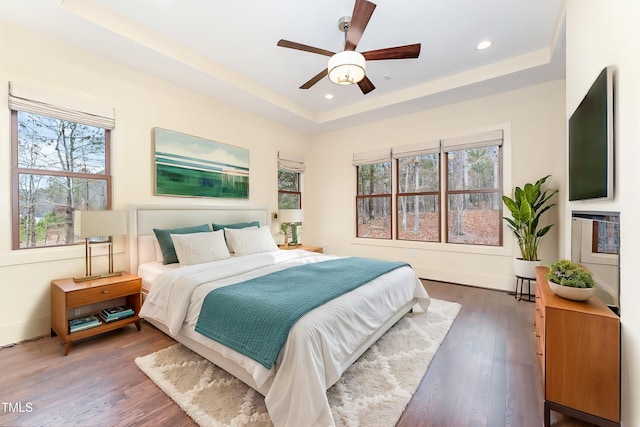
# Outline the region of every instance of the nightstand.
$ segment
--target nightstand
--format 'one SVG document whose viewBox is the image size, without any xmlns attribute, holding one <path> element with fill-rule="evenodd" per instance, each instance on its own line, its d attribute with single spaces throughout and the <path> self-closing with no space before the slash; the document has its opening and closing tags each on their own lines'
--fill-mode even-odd
<svg viewBox="0 0 640 427">
<path fill-rule="evenodd" d="M 323 249 L 322 247 L 303 245 L 304 244 L 300 244 L 298 245 L 279 245 L 278 247 L 283 250 L 287 250 L 298 249 L 304 250 L 312 252 L 323 253 Z"/>
<path fill-rule="evenodd" d="M 140 331 L 140 320 L 139 313 L 141 306 L 141 277 L 128 273 L 122 273 L 122 275 L 78 282 L 74 282 L 72 278 L 52 280 L 51 285 L 51 324 L 52 336 L 57 334 L 65 344 L 64 355 L 68 354 L 72 342 L 123 327 L 133 322 Z M 133 309 L 134 316 L 108 323 L 101 320 L 102 324 L 93 328 L 70 333 L 68 319 L 81 316 L 69 316 L 69 310 L 89 305 L 102 303 L 122 297 L 126 298 L 126 305 Z M 84 312 L 82 315 L 92 314 Z"/>
</svg>

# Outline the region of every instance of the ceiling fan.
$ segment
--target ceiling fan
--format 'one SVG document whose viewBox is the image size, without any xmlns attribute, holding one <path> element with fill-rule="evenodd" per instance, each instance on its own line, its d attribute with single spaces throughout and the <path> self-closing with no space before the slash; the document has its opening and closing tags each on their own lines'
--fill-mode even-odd
<svg viewBox="0 0 640 427">
<path fill-rule="evenodd" d="M 277 46 L 324 55 L 330 57 L 327 68 L 322 71 L 301 86 L 300 89 L 309 89 L 323 78 L 328 75 L 331 81 L 338 84 L 345 85 L 357 83 L 364 95 L 376 89 L 365 73 L 365 61 L 395 59 L 418 58 L 421 47 L 420 43 L 368 51 L 360 53 L 355 51 L 365 29 L 376 7 L 374 3 L 367 0 L 356 0 L 353 11 L 352 16 L 341 18 L 338 25 L 340 30 L 345 33 L 345 50 L 338 53 L 282 39 L 278 41 Z"/>
</svg>

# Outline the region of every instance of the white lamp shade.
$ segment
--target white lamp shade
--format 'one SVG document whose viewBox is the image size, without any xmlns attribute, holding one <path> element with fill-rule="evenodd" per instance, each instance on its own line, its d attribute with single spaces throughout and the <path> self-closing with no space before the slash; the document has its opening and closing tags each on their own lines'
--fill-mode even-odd
<svg viewBox="0 0 640 427">
<path fill-rule="evenodd" d="M 343 51 L 335 54 L 328 60 L 328 71 L 329 79 L 336 84 L 347 85 L 357 83 L 365 77 L 365 59 L 363 55 L 354 51 Z"/>
<path fill-rule="evenodd" d="M 74 212 L 74 228 L 75 234 L 82 238 L 122 235 L 127 234 L 127 215 L 126 211 L 107 210 L 97 211 L 83 210 L 79 210 Z"/>
<path fill-rule="evenodd" d="M 303 214 L 303 210 L 299 209 L 283 209 L 279 211 L 279 218 L 281 223 L 299 223 L 303 222 L 304 218 Z"/>
</svg>

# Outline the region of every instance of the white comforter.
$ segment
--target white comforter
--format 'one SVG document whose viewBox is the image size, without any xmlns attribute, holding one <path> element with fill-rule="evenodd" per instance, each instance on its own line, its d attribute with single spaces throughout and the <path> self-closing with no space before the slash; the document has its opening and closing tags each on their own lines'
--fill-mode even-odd
<svg viewBox="0 0 640 427">
<path fill-rule="evenodd" d="M 306 314 L 293 327 L 274 367 L 268 370 L 257 362 L 197 333 L 194 329 L 203 300 L 210 290 L 300 264 L 325 261 L 337 257 L 298 250 L 290 250 L 256 254 L 203 264 L 178 268 L 161 274 L 154 283 L 141 311 L 141 316 L 166 324 L 173 337 L 182 334 L 203 343 L 240 365 L 253 379 L 258 390 L 265 394 L 265 403 L 275 426 L 329 426 L 334 424 L 325 390 L 335 383 L 354 360 L 352 355 L 389 317 L 414 298 L 419 302 L 414 309 L 427 310 L 429 297 L 413 270 L 408 267 L 397 269 Z"/>
</svg>

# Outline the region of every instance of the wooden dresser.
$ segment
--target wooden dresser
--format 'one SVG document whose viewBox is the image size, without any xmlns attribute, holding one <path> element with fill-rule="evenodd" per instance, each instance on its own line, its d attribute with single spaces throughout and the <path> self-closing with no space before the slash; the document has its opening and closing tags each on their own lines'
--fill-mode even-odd
<svg viewBox="0 0 640 427">
<path fill-rule="evenodd" d="M 536 281 L 535 330 L 544 386 L 544 427 L 550 427 L 550 410 L 556 411 L 601 426 L 620 426 L 620 320 L 608 307 L 595 297 L 583 302 L 572 301 L 559 297 L 550 289 L 546 277 L 548 267 L 536 267 Z"/>
</svg>

